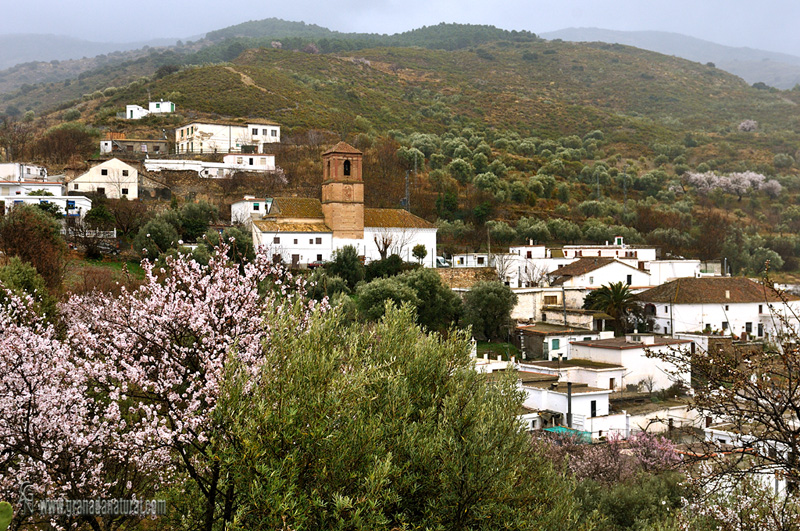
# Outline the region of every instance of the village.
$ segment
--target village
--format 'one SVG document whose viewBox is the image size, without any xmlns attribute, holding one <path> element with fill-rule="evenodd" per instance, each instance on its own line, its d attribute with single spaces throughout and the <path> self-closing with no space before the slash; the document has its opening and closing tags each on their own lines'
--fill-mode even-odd
<svg viewBox="0 0 800 531">
<path fill-rule="evenodd" d="M 513 370 L 525 398 L 519 420 L 528 430 L 570 434 L 589 442 L 626 439 L 640 432 L 668 434 L 681 443 L 708 441 L 733 447 L 749 444 L 751 435 L 732 429 L 727 419 L 688 405 L 698 382 L 691 366 L 671 363 L 677 352 L 692 357 L 712 352 L 736 356 L 739 351 L 761 352 L 797 333 L 800 297 L 770 288 L 751 278 L 732 276 L 725 260 L 705 261 L 662 256 L 658 247 L 628 244 L 621 235 L 603 244 L 540 244 L 535 242 L 480 252 L 448 254 L 437 252 L 437 226 L 401 208 L 366 208 L 361 151 L 341 140 L 322 152 L 322 185 L 319 197 L 276 196 L 254 191 L 220 207 L 220 219 L 211 227 L 221 233 L 230 226 L 251 233 L 254 246 L 266 249 L 273 261 L 298 272 L 326 266 L 344 247 L 352 247 L 363 265 L 393 257 L 436 271 L 447 286 L 462 299 L 478 280 L 493 280 L 507 287 L 515 296 L 504 341 L 484 343 L 479 352 L 473 337 L 474 369 L 491 377 Z M 143 202 L 173 200 L 178 193 L 184 201 L 202 192 L 203 182 L 244 181 L 249 177 L 286 180 L 273 149 L 281 142 L 280 125 L 269 120 L 241 122 L 194 121 L 164 132 L 161 138 L 135 139 L 107 132 L 88 170 L 51 175 L 46 167 L 21 161 L 0 164 L 0 201 L 6 214 L 19 205 L 44 205 L 62 214 L 64 237 L 68 239 L 92 209 L 93 197 Z M 148 108 L 128 104 L 124 118 L 133 121 L 149 115 L 175 113 L 174 102 L 150 101 Z M 613 289 L 623 292 L 615 313 L 588 302 L 599 293 Z M 88 234 L 111 249 L 118 245 L 116 226 Z M 779 477 L 772 483 L 777 493 L 787 492 L 787 479 Z M 78 252 L 87 241 L 83 239 L 70 242 Z M 198 244 L 185 242 L 190 252 Z"/>
</svg>

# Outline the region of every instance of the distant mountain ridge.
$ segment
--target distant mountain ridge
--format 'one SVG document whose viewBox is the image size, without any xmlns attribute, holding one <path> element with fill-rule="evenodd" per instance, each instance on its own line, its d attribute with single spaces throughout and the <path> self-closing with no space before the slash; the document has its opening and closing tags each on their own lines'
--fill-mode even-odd
<svg viewBox="0 0 800 531">
<path fill-rule="evenodd" d="M 623 44 L 703 63 L 712 62 L 718 67 L 742 78 L 750 84 L 761 82 L 780 89 L 790 89 L 800 83 L 800 57 L 787 54 L 744 47 L 731 47 L 676 33 L 653 31 L 623 31 L 594 28 L 567 28 L 561 30 L 540 34 L 541 37 L 552 40 L 557 39 L 576 42 L 602 42 Z"/>
<path fill-rule="evenodd" d="M 24 63 L 35 61 L 59 61 L 92 57 L 117 51 L 125 51 L 137 49 L 147 46 L 162 46 L 174 44 L 177 39 L 158 39 L 147 41 L 123 43 L 94 42 L 61 35 L 41 34 L 6 34 L 0 36 L 0 70 Z"/>
</svg>

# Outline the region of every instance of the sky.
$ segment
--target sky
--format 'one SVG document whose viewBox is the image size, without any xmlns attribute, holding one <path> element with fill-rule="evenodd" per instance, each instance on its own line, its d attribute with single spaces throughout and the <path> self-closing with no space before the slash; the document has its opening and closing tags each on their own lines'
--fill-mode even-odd
<svg viewBox="0 0 800 531">
<path fill-rule="evenodd" d="M 0 21 L 0 34 L 35 33 L 65 35 L 92 41 L 115 42 L 137 42 L 160 38 L 185 39 L 246 21 L 274 17 L 292 21 L 302 21 L 345 32 L 397 33 L 442 22 L 489 24 L 505 29 L 526 30 L 541 33 L 572 27 L 592 27 L 627 31 L 656 30 L 680 33 L 730 46 L 743 46 L 800 55 L 800 33 L 796 27 L 800 19 L 800 2 L 793 0 L 559 0 L 509 0 L 502 2 L 470 0 L 294 0 L 286 2 L 251 0 L 228 4 L 209 0 L 169 0 L 159 3 L 109 2 L 105 0 L 28 0 L 6 3 Z"/>
</svg>

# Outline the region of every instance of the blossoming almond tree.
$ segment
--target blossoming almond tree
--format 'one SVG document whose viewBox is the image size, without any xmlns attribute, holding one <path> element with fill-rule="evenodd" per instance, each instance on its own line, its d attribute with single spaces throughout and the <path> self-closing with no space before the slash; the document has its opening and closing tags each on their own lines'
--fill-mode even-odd
<svg viewBox="0 0 800 531">
<path fill-rule="evenodd" d="M 14 489 L 12 473 L 28 478 L 38 478 L 34 489 L 38 496 L 107 497 L 108 489 L 120 479 L 107 474 L 121 469 L 135 475 L 153 474 L 153 482 L 165 484 L 176 474 L 187 474 L 207 501 L 204 528 L 212 529 L 220 502 L 228 510 L 235 492 L 219 490 L 223 473 L 215 457 L 216 447 L 224 442 L 224 428 L 214 412 L 230 358 L 256 378 L 275 317 L 301 331 L 314 309 L 314 302 L 303 303 L 302 283 L 270 264 L 265 251 L 241 268 L 227 262 L 225 246 L 219 247 L 206 267 L 184 256 L 168 259 L 166 271 L 144 261 L 145 281 L 136 291 L 123 290 L 119 296 L 99 293 L 73 297 L 61 310 L 65 320 L 63 339 L 58 338 L 53 328 L 45 328 L 32 317 L 21 321 L 16 315 L 25 313 L 23 302 L 3 313 L 0 361 L 19 369 L 18 379 L 3 382 L 0 410 L 5 413 L 0 438 L 2 455 L 10 456 L 4 464 L 3 488 Z M 77 455 L 85 462 L 65 461 L 64 468 L 53 467 L 51 444 L 71 457 Z M 30 382 L 40 385 L 35 394 L 19 391 Z M 30 440 L 32 448 L 19 450 L 19 440 Z M 17 396 L 30 397 L 26 408 Z M 18 417 L 15 426 L 6 420 Z"/>
</svg>

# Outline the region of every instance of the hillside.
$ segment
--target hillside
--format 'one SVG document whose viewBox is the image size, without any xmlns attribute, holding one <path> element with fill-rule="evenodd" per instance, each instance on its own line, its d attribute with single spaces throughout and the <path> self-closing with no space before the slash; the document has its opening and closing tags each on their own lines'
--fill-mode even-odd
<svg viewBox="0 0 800 531">
<path fill-rule="evenodd" d="M 786 54 L 743 47 L 731 47 L 680 34 L 655 31 L 619 31 L 594 28 L 569 28 L 542 34 L 546 39 L 560 39 L 576 42 L 593 42 L 616 43 L 633 46 L 702 63 L 712 62 L 719 68 L 739 76 L 750 84 L 761 82 L 780 89 L 790 89 L 800 83 L 800 57 Z"/>
</svg>

